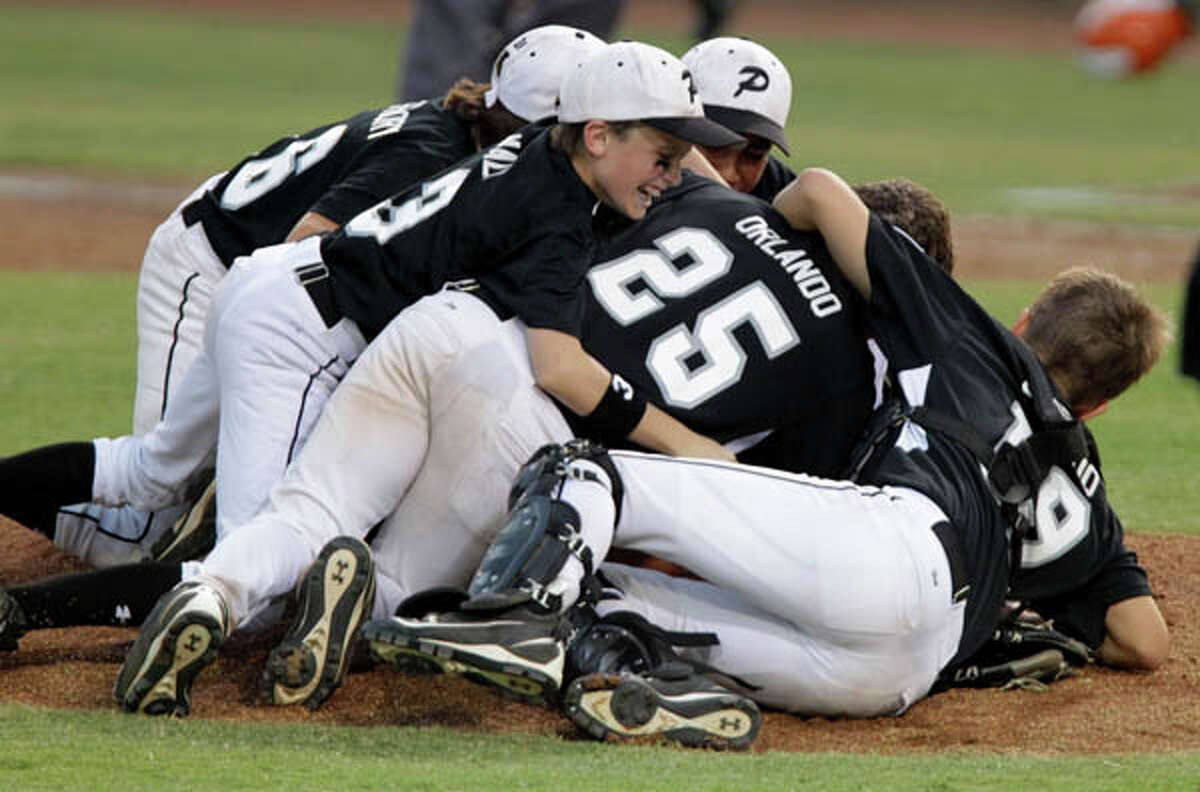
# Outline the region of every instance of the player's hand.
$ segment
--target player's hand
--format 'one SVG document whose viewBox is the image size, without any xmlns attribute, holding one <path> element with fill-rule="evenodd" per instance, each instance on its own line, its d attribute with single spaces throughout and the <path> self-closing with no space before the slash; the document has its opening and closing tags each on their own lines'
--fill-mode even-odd
<svg viewBox="0 0 1200 792">
<path fill-rule="evenodd" d="M 1107 77 L 1121 77 L 1146 72 L 1156 67 L 1177 44 L 1188 36 L 1192 29 L 1193 21 L 1185 10 L 1174 0 L 1089 0 L 1079 11 L 1075 20 L 1075 33 L 1082 65 L 1094 74 Z"/>
</svg>

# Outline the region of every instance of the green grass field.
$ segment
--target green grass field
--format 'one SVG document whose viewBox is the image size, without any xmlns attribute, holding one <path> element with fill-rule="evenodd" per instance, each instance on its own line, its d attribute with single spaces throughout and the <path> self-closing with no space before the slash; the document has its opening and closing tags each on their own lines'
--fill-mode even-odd
<svg viewBox="0 0 1200 792">
<path fill-rule="evenodd" d="M 970 753 L 905 758 L 823 755 L 730 756 L 433 730 L 258 726 L 207 722 L 161 723 L 103 713 L 41 712 L 0 702 L 0 788 L 9 789 L 305 788 L 754 789 L 1196 789 L 1200 755 L 1055 758 Z M 1052 211 L 1071 218 L 1196 228 L 1200 237 L 1200 103 L 1195 101 L 1200 69 L 1195 60 L 1177 62 L 1146 80 L 1118 84 L 1088 80 L 1068 56 L 1011 55 L 831 42 L 765 41 L 788 61 L 796 81 L 791 131 L 796 164 L 827 164 L 853 180 L 903 174 L 931 186 L 958 213 L 1021 213 L 1036 210 L 1014 198 L 1018 188 L 1098 188 L 1148 196 L 1145 201 L 1091 203 Z M 273 139 L 389 100 L 400 31 L 346 22 L 319 25 L 96 10 L 42 10 L 30 5 L 0 5 L 0 168 L 29 167 L 198 181 Z M 0 455 L 46 442 L 126 432 L 133 394 L 134 275 L 33 275 L 0 271 L 0 411 Z M 1111 495 L 1131 532 L 1197 533 L 1200 388 L 1178 377 L 1174 353 L 1096 424 Z M 999 317 L 1012 318 L 1038 286 L 1022 281 L 968 284 Z M 1181 290 L 1159 285 L 1150 292 L 1163 309 L 1177 315 Z M 1155 201 L 1154 192 L 1191 185 L 1191 200 Z M 657 40 L 678 51 L 683 41 Z"/>
</svg>

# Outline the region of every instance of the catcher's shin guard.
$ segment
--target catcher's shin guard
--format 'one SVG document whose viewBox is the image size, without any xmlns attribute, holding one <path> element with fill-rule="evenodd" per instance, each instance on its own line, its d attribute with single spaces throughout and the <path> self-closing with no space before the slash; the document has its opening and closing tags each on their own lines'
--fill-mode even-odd
<svg viewBox="0 0 1200 792">
<path fill-rule="evenodd" d="M 579 529 L 580 517 L 575 508 L 559 498 L 564 481 L 575 479 L 600 483 L 611 491 L 619 509 L 621 488 L 619 477 L 605 450 L 587 441 L 573 441 L 567 444 L 543 446 L 519 472 L 509 498 L 510 510 L 506 522 L 489 548 L 468 588 L 470 598 L 461 606 L 465 610 L 502 610 L 529 603 L 545 612 L 558 612 L 563 606 L 561 594 L 551 587 L 571 555 L 581 562 L 585 575 L 591 575 L 594 565 L 592 551 L 585 543 Z"/>
</svg>

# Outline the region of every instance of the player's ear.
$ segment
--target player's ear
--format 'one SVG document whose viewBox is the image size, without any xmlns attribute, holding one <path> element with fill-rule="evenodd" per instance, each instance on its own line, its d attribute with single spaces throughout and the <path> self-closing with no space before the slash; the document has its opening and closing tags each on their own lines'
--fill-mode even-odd
<svg viewBox="0 0 1200 792">
<path fill-rule="evenodd" d="M 1022 310 L 1020 315 L 1013 325 L 1011 329 L 1015 336 L 1022 337 L 1030 322 L 1030 309 L 1027 307 Z"/>
<path fill-rule="evenodd" d="M 586 122 L 583 132 L 583 139 L 584 145 L 589 154 L 594 157 L 602 157 L 607 151 L 613 130 L 606 120 L 593 119 Z"/>
<path fill-rule="evenodd" d="M 1104 413 L 1107 409 L 1109 405 L 1109 400 L 1105 399 L 1094 405 L 1077 411 L 1077 416 L 1080 421 L 1087 421 Z"/>
</svg>

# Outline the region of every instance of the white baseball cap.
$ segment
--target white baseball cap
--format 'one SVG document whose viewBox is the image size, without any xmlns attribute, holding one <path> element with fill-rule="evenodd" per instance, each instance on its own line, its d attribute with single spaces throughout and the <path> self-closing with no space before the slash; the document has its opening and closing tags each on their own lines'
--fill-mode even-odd
<svg viewBox="0 0 1200 792">
<path fill-rule="evenodd" d="M 790 154 L 784 130 L 791 102 L 792 86 L 788 69 L 765 47 L 744 38 L 722 37 L 704 41 L 694 46 L 681 57 L 691 71 L 707 116 L 740 133 L 760 136 L 779 146 L 786 154 Z"/>
<path fill-rule="evenodd" d="M 593 54 L 578 68 L 567 72 L 561 85 L 558 121 L 566 123 L 580 123 L 595 119 L 610 121 L 638 121 L 677 136 L 689 142 L 712 147 L 721 147 L 745 141 L 740 135 L 707 118 L 688 70 L 680 60 L 666 51 L 644 43 L 626 41 L 609 44 Z"/>
<path fill-rule="evenodd" d="M 587 31 L 563 25 L 547 25 L 531 29 L 520 35 L 504 47 L 493 62 L 489 88 L 485 94 L 485 105 L 490 108 L 499 100 L 513 114 L 527 121 L 538 121 L 554 115 L 560 86 L 564 75 L 592 54 L 605 46 L 605 42 Z"/>
</svg>

